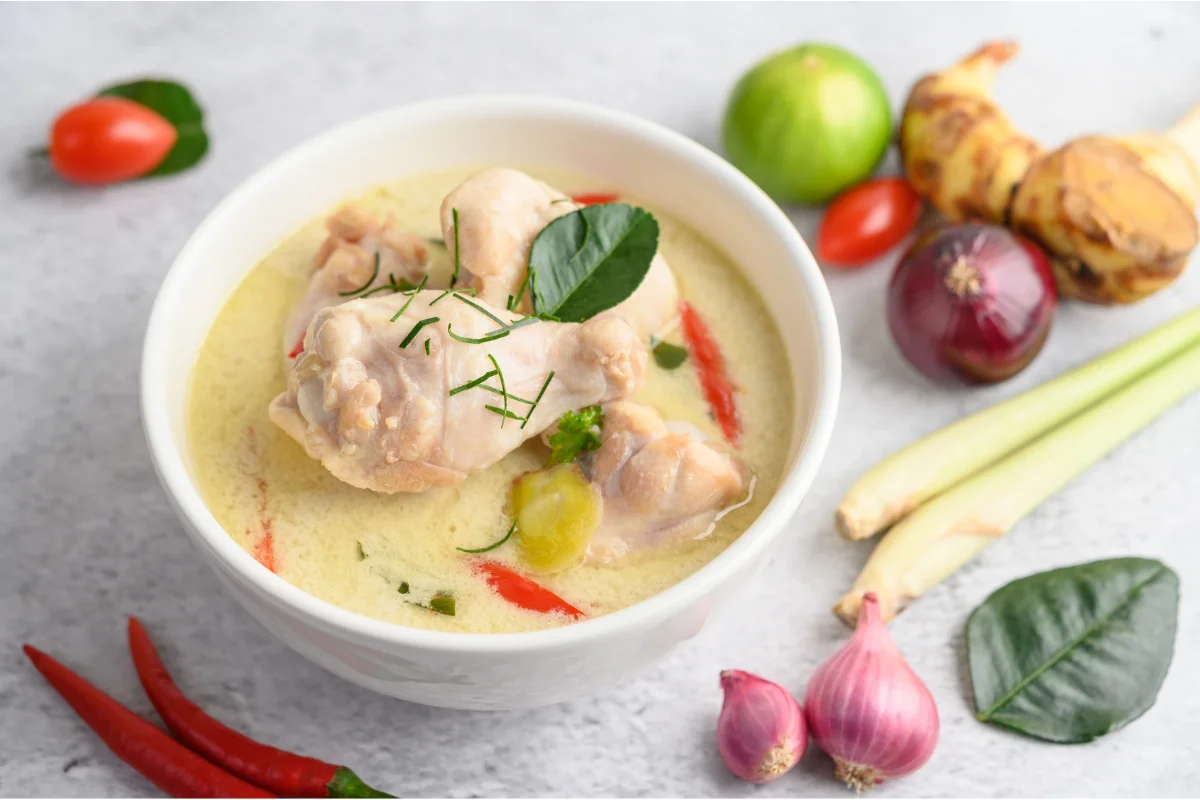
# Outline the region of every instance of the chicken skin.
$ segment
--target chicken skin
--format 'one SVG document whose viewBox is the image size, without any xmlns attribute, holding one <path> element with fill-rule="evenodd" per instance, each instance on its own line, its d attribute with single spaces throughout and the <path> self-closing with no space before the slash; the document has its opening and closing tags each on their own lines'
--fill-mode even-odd
<svg viewBox="0 0 1200 800">
<path fill-rule="evenodd" d="M 602 521 L 590 540 L 587 559 L 589 563 L 608 563 L 640 551 L 657 549 L 673 543 L 705 536 L 721 510 L 745 494 L 750 474 L 739 458 L 700 438 L 698 433 L 674 431 L 652 408 L 633 402 L 619 401 L 605 405 L 600 447 L 584 461 L 584 472 L 599 489 L 603 500 Z"/>
<path fill-rule="evenodd" d="M 597 318 L 581 324 L 531 321 L 488 343 L 464 343 L 453 336 L 481 339 L 522 317 L 462 295 L 426 290 L 413 295 L 388 294 L 320 309 L 307 332 L 304 349 L 290 372 L 287 389 L 270 404 L 269 417 L 344 483 L 381 492 L 416 492 L 457 483 L 475 471 L 485 469 L 552 424 L 565 411 L 628 397 L 642 384 L 647 366 L 647 350 L 627 323 L 616 317 Z"/>
<path fill-rule="evenodd" d="M 538 234 L 552 221 L 581 207 L 560 191 L 517 170 L 498 167 L 485 170 L 469 178 L 449 193 L 443 201 L 440 212 L 444 238 L 453 258 L 455 254 L 455 212 L 458 220 L 457 240 L 459 249 L 460 283 L 475 289 L 477 296 L 494 306 L 505 307 L 509 298 L 519 294 L 525 281 L 530 249 Z M 676 281 L 664 258 L 660 254 L 655 256 L 648 273 L 634 294 L 609 312 L 625 319 L 643 341 L 659 331 L 677 314 L 679 296 Z M 525 291 L 517 308 L 527 314 L 532 307 L 529 293 Z"/>
<path fill-rule="evenodd" d="M 379 268 L 373 286 L 385 286 L 392 280 L 416 284 L 427 272 L 429 261 L 428 245 L 420 237 L 355 206 L 345 206 L 333 214 L 326 222 L 328 234 L 315 256 L 314 269 L 307 290 L 293 309 L 284 327 L 284 350 L 289 366 L 301 349 L 301 339 L 312 320 L 321 309 L 344 302 L 348 299 L 344 294 L 365 286 L 375 272 L 375 257 L 379 256 Z"/>
</svg>

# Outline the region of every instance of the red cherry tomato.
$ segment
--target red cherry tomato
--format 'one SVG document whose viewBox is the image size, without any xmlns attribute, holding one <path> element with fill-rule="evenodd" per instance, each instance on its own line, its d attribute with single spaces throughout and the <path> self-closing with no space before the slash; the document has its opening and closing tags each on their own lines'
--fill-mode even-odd
<svg viewBox="0 0 1200 800">
<path fill-rule="evenodd" d="M 118 97 L 98 97 L 68 109 L 56 119 L 51 132 L 50 157 L 54 169 L 66 179 L 83 184 L 106 184 L 135 178 L 150 172 L 163 161 L 177 140 L 177 131 L 169 121 L 154 111 L 134 101 Z"/>
<path fill-rule="evenodd" d="M 819 228 L 817 247 L 819 258 L 824 262 L 843 267 L 856 267 L 866 264 L 884 254 L 900 243 L 915 226 L 920 215 L 921 203 L 919 196 L 903 178 L 887 177 L 866 182 L 852 188 L 836 198 L 827 210 Z"/>
</svg>

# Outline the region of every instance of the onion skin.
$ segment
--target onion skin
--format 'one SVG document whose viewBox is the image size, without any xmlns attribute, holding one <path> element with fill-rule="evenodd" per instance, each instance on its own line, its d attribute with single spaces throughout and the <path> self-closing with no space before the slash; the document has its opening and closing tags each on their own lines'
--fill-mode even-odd
<svg viewBox="0 0 1200 800">
<path fill-rule="evenodd" d="M 1041 350 L 1053 322 L 1058 296 L 1049 259 L 1036 245 L 998 226 L 973 223 L 943 226 L 921 235 L 898 262 L 888 292 L 887 315 L 892 336 L 903 355 L 922 373 L 941 383 L 988 384 L 1008 379 L 1023 370 Z"/>
<path fill-rule="evenodd" d="M 795 766 L 807 748 L 808 732 L 803 711 L 794 697 L 779 685 L 742 670 L 727 670 L 721 673 L 721 686 L 724 692 L 724 701 L 718 722 L 717 738 L 722 759 L 731 772 L 747 781 L 760 784 L 775 780 Z"/>
<path fill-rule="evenodd" d="M 818 746 L 835 760 L 835 776 L 856 790 L 868 789 L 881 782 L 911 774 L 925 765 L 933 754 L 940 733 L 937 707 L 930 692 L 906 661 L 885 628 L 876 594 L 868 592 L 863 599 L 857 627 L 850 641 L 815 672 L 806 689 L 804 705 L 809 730 Z"/>
</svg>

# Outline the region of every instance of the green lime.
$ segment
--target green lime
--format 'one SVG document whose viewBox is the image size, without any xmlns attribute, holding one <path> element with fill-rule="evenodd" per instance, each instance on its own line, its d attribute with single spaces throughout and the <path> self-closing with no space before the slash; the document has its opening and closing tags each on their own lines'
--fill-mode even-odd
<svg viewBox="0 0 1200 800">
<path fill-rule="evenodd" d="M 821 204 L 870 176 L 883 157 L 891 138 L 891 116 L 887 94 L 877 75 L 867 64 L 841 48 L 820 44 L 806 44 L 777 53 L 756 65 L 737 83 L 728 102 L 723 123 L 723 144 L 729 160 L 779 202 Z"/>
</svg>

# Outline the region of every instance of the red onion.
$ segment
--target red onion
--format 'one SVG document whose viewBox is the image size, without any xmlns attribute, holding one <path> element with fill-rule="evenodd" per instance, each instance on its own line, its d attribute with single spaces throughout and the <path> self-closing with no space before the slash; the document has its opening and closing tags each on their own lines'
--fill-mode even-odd
<svg viewBox="0 0 1200 800">
<path fill-rule="evenodd" d="M 718 745 L 723 761 L 734 774 L 748 781 L 762 783 L 773 781 L 791 769 L 804 753 L 807 745 L 807 732 L 803 712 L 795 698 L 779 685 L 741 670 L 728 670 L 721 673 L 721 685 L 724 692 L 724 701 L 718 722 Z"/>
<path fill-rule="evenodd" d="M 1048 259 L 1034 244 L 996 225 L 969 224 L 943 226 L 919 237 L 900 260 L 891 281 L 888 298 L 888 320 L 892 335 L 903 355 L 920 371 L 938 381 L 984 384 L 1002 381 L 1022 371 L 1042 348 L 1052 322 L 1057 302 L 1057 291 Z"/>
<path fill-rule="evenodd" d="M 932 695 L 906 661 L 885 628 L 875 592 L 864 595 L 855 633 L 847 644 L 816 671 L 805 691 L 805 712 L 809 728 L 817 745 L 835 760 L 835 776 L 857 791 L 869 788 L 884 780 L 901 777 L 916 771 L 930 759 L 938 741 L 939 717 Z"/>
</svg>

